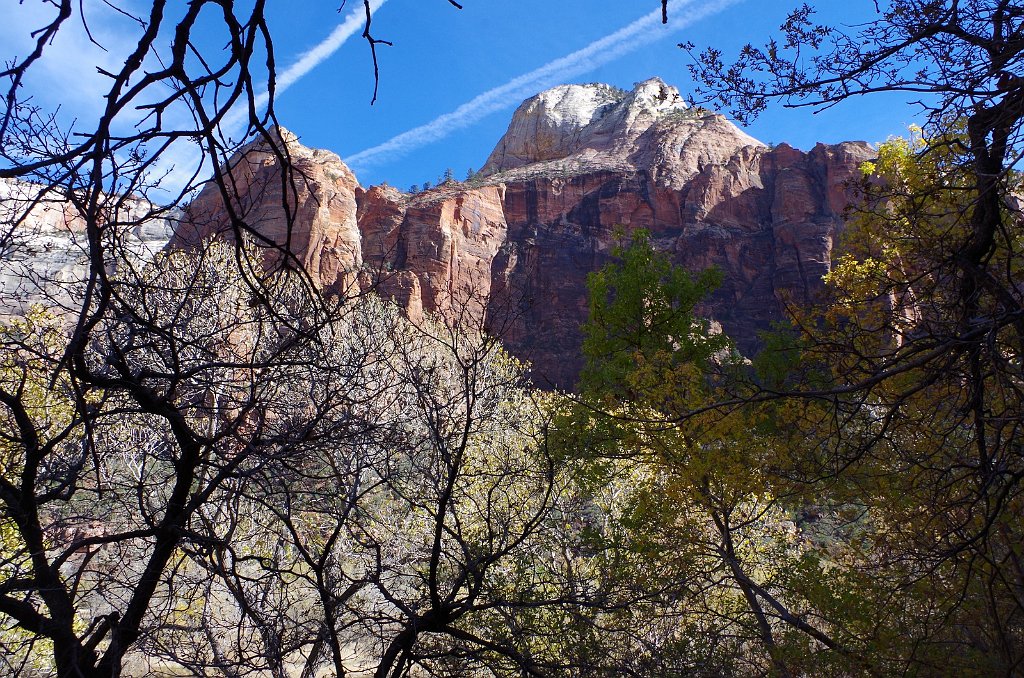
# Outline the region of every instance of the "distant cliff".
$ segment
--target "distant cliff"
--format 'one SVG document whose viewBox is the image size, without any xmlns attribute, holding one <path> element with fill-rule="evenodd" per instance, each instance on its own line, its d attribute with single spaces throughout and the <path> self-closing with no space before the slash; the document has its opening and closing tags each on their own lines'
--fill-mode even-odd
<svg viewBox="0 0 1024 678">
<path fill-rule="evenodd" d="M 43 190 L 43 186 L 11 179 L 0 179 L 0 309 L 0 317 L 23 314 L 32 303 L 40 303 L 52 310 L 64 306 L 76 308 L 88 273 L 89 260 L 85 221 L 70 202 L 58 193 Z M 138 261 L 146 260 L 165 246 L 171 236 L 177 211 L 159 218 L 148 218 L 155 207 L 146 201 L 127 197 L 112 202 L 109 217 L 124 223 L 138 222 L 136 226 L 120 234 L 120 250 Z M 111 261 L 107 269 L 117 268 Z"/>
<path fill-rule="evenodd" d="M 364 190 L 336 154 L 303 147 L 290 132 L 279 131 L 295 168 L 294 185 L 283 190 L 279 158 L 257 141 L 231 162 L 234 180 L 233 213 L 269 240 L 286 246 L 325 290 L 345 293 L 372 287 L 394 298 L 413 315 L 431 309 L 453 314 L 467 310 L 501 335 L 511 352 L 533 362 L 538 380 L 571 387 L 580 366 L 580 326 L 587 314 L 586 274 L 607 262 L 615 228 L 646 228 L 675 261 L 694 270 L 717 265 L 726 277 L 704 308 L 748 354 L 758 347 L 757 333 L 782 316 L 782 303 L 808 301 L 821 287 L 849 197 L 845 184 L 874 152 L 866 143 L 854 142 L 799 151 L 785 145 L 771 149 L 739 130 L 721 115 L 686 106 L 677 89 L 653 78 L 626 92 L 602 85 L 567 85 L 548 90 L 522 103 L 477 179 L 467 183 L 452 182 L 412 196 L 383 185 Z M 174 242 L 180 246 L 232 228 L 220 194 L 211 187 L 191 204 Z M 295 216 L 289 231 L 283 205 Z"/>
</svg>

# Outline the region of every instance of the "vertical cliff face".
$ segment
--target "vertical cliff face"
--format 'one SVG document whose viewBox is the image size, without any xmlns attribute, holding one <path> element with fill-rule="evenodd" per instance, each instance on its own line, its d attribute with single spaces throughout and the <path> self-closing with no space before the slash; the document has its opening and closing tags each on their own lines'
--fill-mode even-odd
<svg viewBox="0 0 1024 678">
<path fill-rule="evenodd" d="M 356 276 L 362 265 L 361 239 L 356 220 L 356 178 L 335 153 L 303 147 L 292 133 L 280 128 L 273 130 L 272 144 L 261 138 L 243 148 L 224 168 L 224 191 L 212 183 L 185 209 L 185 217 L 171 242 L 171 246 L 189 246 L 214 235 L 234 238 L 244 230 L 257 234 L 256 242 L 267 249 L 269 264 L 279 264 L 287 251 L 328 292 L 348 292 L 356 283 Z M 293 171 L 286 174 L 281 170 L 284 162 L 290 163 Z"/>
<path fill-rule="evenodd" d="M 355 285 L 391 296 L 413 316 L 428 311 L 467 315 L 502 336 L 512 353 L 533 362 L 539 381 L 571 388 L 580 367 L 580 328 L 587 311 L 586 275 L 608 262 L 617 229 L 646 228 L 675 261 L 696 270 L 717 265 L 726 280 L 703 307 L 748 354 L 758 349 L 757 333 L 782 316 L 783 303 L 806 303 L 820 290 L 850 196 L 845 184 L 873 153 L 867 143 L 820 145 L 806 153 L 784 145 L 771 149 L 740 131 L 719 114 L 685 107 L 677 90 L 654 78 L 625 93 L 603 85 L 561 86 L 524 102 L 485 165 L 483 176 L 468 184 L 453 182 L 413 196 L 388 187 L 361 188 L 336 155 L 303 148 L 291 135 L 281 135 L 297 169 L 296 187 L 282 193 L 279 160 L 257 143 L 232 164 L 238 214 L 270 241 L 288 247 L 327 291 Z M 193 230 L 181 232 L 180 243 L 232 228 L 217 193 L 209 190 L 188 208 Z M 294 212 L 290 231 L 282 216 L 284 203 Z"/>
<path fill-rule="evenodd" d="M 424 310 L 458 314 L 468 310 L 477 322 L 483 322 L 492 294 L 492 270 L 495 257 L 508 238 L 508 228 L 503 209 L 504 187 L 491 185 L 472 190 L 462 190 L 449 186 L 421 196 L 410 197 L 392 189 L 373 188 L 359 194 L 359 222 L 364 244 L 363 288 L 372 287 L 385 296 L 393 297 L 414 317 Z"/>
<path fill-rule="evenodd" d="M 476 186 L 452 185 L 412 197 L 373 189 L 361 195 L 359 224 L 364 244 L 387 241 L 375 265 L 393 273 L 381 288 L 414 311 L 435 308 L 443 298 L 487 297 L 486 320 L 514 353 L 532 361 L 539 379 L 571 387 L 579 370 L 580 325 L 587 313 L 586 275 L 608 262 L 618 226 L 628 231 L 645 227 L 676 262 L 695 270 L 715 266 L 724 272 L 724 282 L 701 309 L 720 322 L 746 353 L 758 350 L 758 333 L 783 316 L 783 303 L 806 303 L 819 293 L 850 196 L 846 184 L 873 152 L 866 143 L 818 146 L 806 154 L 783 144 L 773 150 L 746 135 L 720 115 L 686 107 L 675 89 L 655 78 L 624 94 L 600 85 L 558 87 L 524 102 L 490 157 Z"/>
</svg>

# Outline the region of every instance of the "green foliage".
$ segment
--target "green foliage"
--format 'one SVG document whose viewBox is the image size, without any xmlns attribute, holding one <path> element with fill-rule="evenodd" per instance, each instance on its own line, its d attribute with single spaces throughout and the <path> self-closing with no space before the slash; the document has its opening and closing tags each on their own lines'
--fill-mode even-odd
<svg viewBox="0 0 1024 678">
<path fill-rule="evenodd" d="M 23 318 L 15 318 L 0 324 L 0 470 L 0 489 L 5 499 L 24 482 L 40 449 L 49 451 L 48 461 L 52 468 L 72 467 L 80 463 L 81 445 L 78 436 L 74 392 L 67 378 L 53 379 L 51 369 L 67 340 L 59 317 L 35 304 Z M 5 615 L 0 614 L 0 673 L 17 666 L 41 675 L 52 675 L 54 668 L 52 643 L 29 630 L 10 624 Z M 32 552 L 23 539 L 25 515 L 0 502 L 0 589 L 17 589 L 32 564 Z M 39 490 L 53 492 L 62 486 L 57 474 L 44 473 L 31 474 Z M 77 630 L 81 630 L 81 620 L 76 617 L 71 623 Z M 55 546 L 51 537 L 43 541 L 46 547 Z M 99 399 L 89 396 L 87 402 L 96 403 Z"/>
<path fill-rule="evenodd" d="M 974 221 L 980 202 L 962 125 L 953 122 L 940 138 L 927 138 L 914 128 L 909 139 L 893 139 L 880 147 L 877 160 L 863 166 L 862 202 L 855 209 L 820 305 L 793 310 L 793 324 L 766 335 L 766 350 L 754 361 L 760 385 L 772 390 L 772 405 L 763 407 L 769 426 L 752 429 L 785 441 L 767 461 L 774 467 L 773 487 L 784 487 L 783 478 L 794 479 L 804 503 L 793 504 L 803 531 L 813 547 L 805 564 L 794 570 L 787 586 L 850 635 L 836 634 L 857 666 L 888 672 L 900 666 L 935 667 L 957 675 L 1002 675 L 1024 655 L 1024 632 L 1017 556 L 1024 541 L 1018 516 L 1023 511 L 1020 454 L 1021 324 L 1014 319 L 1020 268 L 1019 214 L 1006 199 L 999 220 L 1007 226 L 984 255 L 984 275 L 971 259 L 981 232 Z M 1010 173 L 1004 179 L 1009 190 L 1017 179 Z M 882 607 L 893 612 L 878 618 Z"/>
<path fill-rule="evenodd" d="M 716 356 L 731 346 L 723 334 L 711 335 L 709 322 L 694 315 L 694 307 L 721 281 L 721 273 L 712 269 L 696 275 L 672 264 L 669 255 L 654 248 L 646 231 L 638 230 L 627 244 L 623 242 L 624 234 L 620 232 L 620 244 L 613 249 L 614 261 L 602 269 L 589 275 L 590 307 L 589 321 L 583 327 L 583 351 L 585 363 L 580 382 L 583 391 L 601 397 L 627 399 L 635 397 L 640 390 L 655 385 L 651 380 L 663 373 L 691 366 L 701 371 Z"/>
<path fill-rule="evenodd" d="M 581 400 L 556 419 L 551 445 L 579 463 L 578 484 L 608 518 L 593 542 L 610 554 L 618 572 L 653 594 L 651 615 L 675 620 L 677 633 L 652 653 L 661 666 L 712 666 L 725 673 L 743 664 L 758 673 L 849 669 L 848 661 L 825 652 L 800 629 L 764 614 L 764 609 L 827 610 L 801 591 L 800 581 L 818 581 L 825 573 L 808 549 L 808 537 L 792 520 L 790 507 L 800 499 L 796 487 L 777 473 L 789 470 L 791 432 L 780 423 L 796 416 L 784 408 L 747 405 L 716 408 L 713 404 L 750 392 L 749 369 L 731 350 L 730 341 L 695 314 L 699 303 L 720 279 L 716 271 L 695 275 L 673 265 L 666 254 L 655 250 L 647 233 L 642 231 L 615 250 L 616 260 L 590 277 L 591 316 L 585 328 L 586 365 L 581 382 Z M 761 370 L 783 381 L 795 359 L 791 337 L 777 341 L 781 355 Z M 842 611 L 826 610 L 830 619 L 840 618 Z"/>
<path fill-rule="evenodd" d="M 789 324 L 779 322 L 769 331 L 763 332 L 760 336 L 763 343 L 762 349 L 752 362 L 759 382 L 770 388 L 778 388 L 784 386 L 798 368 L 802 356 L 799 332 Z"/>
</svg>

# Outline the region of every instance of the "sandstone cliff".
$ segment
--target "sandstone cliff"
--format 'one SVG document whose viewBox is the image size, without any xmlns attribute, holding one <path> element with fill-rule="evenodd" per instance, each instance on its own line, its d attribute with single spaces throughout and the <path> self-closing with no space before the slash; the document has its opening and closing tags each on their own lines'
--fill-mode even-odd
<svg viewBox="0 0 1024 678">
<path fill-rule="evenodd" d="M 86 222 L 70 199 L 41 185 L 10 179 L 0 180 L 0 317 L 24 314 L 32 304 L 41 304 L 54 312 L 63 307 L 77 308 L 88 273 L 89 264 Z M 167 213 L 144 200 L 128 197 L 113 199 L 103 211 L 106 221 L 115 227 L 105 231 L 108 244 L 116 240 L 117 251 L 137 261 L 146 260 L 165 246 L 170 238 L 177 216 L 175 212 Z M 108 261 L 107 272 L 115 271 L 117 262 Z"/>
<path fill-rule="evenodd" d="M 348 293 L 353 287 L 362 262 L 360 233 L 356 223 L 356 178 L 336 154 L 323 150 L 306 148 L 299 143 L 295 135 L 283 129 L 273 129 L 270 141 L 259 139 L 240 150 L 223 169 L 224 192 L 212 181 L 186 209 L 183 222 L 176 231 L 170 246 L 188 246 L 215 234 L 234 238 L 242 232 L 257 236 L 256 244 L 266 249 L 271 265 L 302 266 L 327 292 Z M 281 170 L 286 162 L 294 170 L 286 175 Z M 225 192 L 230 198 L 227 205 L 223 198 Z"/>
<path fill-rule="evenodd" d="M 235 214 L 269 241 L 292 252 L 326 290 L 345 291 L 355 284 L 392 296 L 413 316 L 425 310 L 471 314 L 503 337 L 512 353 L 532 361 L 539 381 L 571 387 L 579 368 L 580 324 L 586 319 L 586 274 L 607 262 L 616 227 L 648 229 L 677 262 L 694 269 L 717 265 L 726 277 L 704 308 L 748 354 L 758 349 L 757 333 L 782 316 L 783 303 L 805 303 L 820 289 L 849 197 L 845 184 L 874 152 L 865 142 L 818 146 L 806 153 L 784 145 L 770 150 L 715 113 L 686 106 L 677 90 L 654 78 L 625 93 L 603 85 L 567 85 L 540 94 L 524 102 L 489 158 L 480 177 L 466 184 L 453 182 L 413 196 L 385 187 L 362 188 L 336 155 L 303 148 L 291 134 L 280 134 L 297 170 L 293 185 L 281 188 L 280 159 L 256 143 L 232 163 Z M 193 229 L 179 237 L 179 243 L 233 228 L 216 191 L 205 192 L 189 209 Z M 290 229 L 282 205 L 294 216 Z"/>
</svg>

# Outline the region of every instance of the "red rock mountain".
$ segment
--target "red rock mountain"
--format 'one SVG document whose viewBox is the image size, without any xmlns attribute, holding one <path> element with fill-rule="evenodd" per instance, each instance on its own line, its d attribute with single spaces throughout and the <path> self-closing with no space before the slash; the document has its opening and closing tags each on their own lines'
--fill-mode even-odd
<svg viewBox="0 0 1024 678">
<path fill-rule="evenodd" d="M 232 161 L 234 215 L 272 241 L 289 249 L 327 291 L 373 287 L 398 301 L 412 316 L 431 309 L 450 314 L 468 311 L 502 336 L 511 353 L 533 362 L 538 380 L 569 388 L 580 368 L 580 325 L 587 317 L 586 275 L 608 261 L 616 228 L 646 228 L 675 261 L 692 269 L 719 266 L 726 279 L 703 308 L 748 354 L 758 347 L 757 333 L 782 316 L 782 303 L 807 301 L 820 289 L 850 195 L 845 185 L 874 151 L 864 142 L 820 145 L 805 153 L 784 144 L 772 149 L 743 133 L 721 115 L 686 106 L 676 89 L 654 78 L 627 92 L 603 85 L 566 85 L 542 93 L 522 103 L 479 176 L 466 183 L 452 182 L 411 196 L 384 185 L 363 189 L 336 154 L 302 147 L 291 133 L 279 132 L 296 170 L 293 186 L 282 187 L 280 158 L 257 142 Z M 178 232 L 179 244 L 230 229 L 231 220 L 216 190 L 205 191 L 187 210 L 194 228 Z"/>
</svg>

